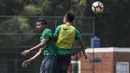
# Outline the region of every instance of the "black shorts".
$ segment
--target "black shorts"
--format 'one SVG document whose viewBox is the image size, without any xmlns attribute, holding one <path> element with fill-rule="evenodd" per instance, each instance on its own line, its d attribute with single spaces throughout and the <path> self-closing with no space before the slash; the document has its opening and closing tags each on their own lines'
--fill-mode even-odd
<svg viewBox="0 0 130 73">
<path fill-rule="evenodd" d="M 71 60 L 71 54 L 67 54 L 65 55 L 57 55 L 57 64 L 58 62 L 57 67 L 57 73 L 67 73 Z"/>
</svg>

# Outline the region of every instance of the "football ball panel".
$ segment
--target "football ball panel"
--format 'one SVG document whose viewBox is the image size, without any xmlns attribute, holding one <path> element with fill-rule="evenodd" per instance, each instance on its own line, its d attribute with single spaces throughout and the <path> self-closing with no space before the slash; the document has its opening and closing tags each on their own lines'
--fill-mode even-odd
<svg viewBox="0 0 130 73">
<path fill-rule="evenodd" d="M 93 6 L 95 6 L 93 7 L 99 6 L 99 2 L 95 2 L 91 5 Z"/>
<path fill-rule="evenodd" d="M 102 11 L 103 10 L 99 7 L 96 7 L 95 9 L 97 13 L 98 11 L 98 13 Z"/>
</svg>

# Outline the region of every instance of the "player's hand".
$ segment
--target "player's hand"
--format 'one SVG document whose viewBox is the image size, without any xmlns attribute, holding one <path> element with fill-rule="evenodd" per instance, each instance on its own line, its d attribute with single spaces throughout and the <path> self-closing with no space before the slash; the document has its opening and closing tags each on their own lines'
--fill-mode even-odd
<svg viewBox="0 0 130 73">
<path fill-rule="evenodd" d="M 21 53 L 24 57 L 25 56 L 30 53 L 30 50 L 26 50 Z"/>
<path fill-rule="evenodd" d="M 27 60 L 22 63 L 22 67 L 26 67 L 25 68 L 32 62 L 29 60 Z"/>
<path fill-rule="evenodd" d="M 78 53 L 78 57 L 80 57 L 84 56 L 85 59 L 87 59 L 87 56 L 85 52 L 82 51 Z"/>
<path fill-rule="evenodd" d="M 88 58 L 86 54 L 85 53 L 83 54 L 85 59 L 87 59 Z"/>
<path fill-rule="evenodd" d="M 76 55 L 79 57 L 82 57 L 82 55 L 83 57 L 82 52 L 80 52 Z"/>
</svg>

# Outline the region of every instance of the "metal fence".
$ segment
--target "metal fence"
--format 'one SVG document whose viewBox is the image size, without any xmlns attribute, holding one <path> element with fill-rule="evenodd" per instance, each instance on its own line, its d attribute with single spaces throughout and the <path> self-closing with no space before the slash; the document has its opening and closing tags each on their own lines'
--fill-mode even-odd
<svg viewBox="0 0 130 73">
<path fill-rule="evenodd" d="M 28 58 L 33 55 L 30 55 L 26 57 L 22 57 L 20 53 L 24 50 L 27 49 L 28 49 L 33 46 L 38 44 L 39 42 L 39 33 L 36 32 L 35 25 L 37 19 L 40 18 L 44 18 L 48 23 L 48 27 L 54 32 L 56 27 L 61 24 L 62 24 L 63 18 L 63 16 L 0 16 L 0 73 L 38 73 L 39 71 L 40 64 L 42 59 L 35 61 L 27 68 L 26 69 L 21 67 L 21 65 L 22 61 Z M 94 34 L 94 18 L 92 17 L 76 17 L 73 23 L 75 27 L 79 30 L 82 36 L 85 43 L 85 46 L 89 46 L 90 44 L 90 36 L 91 38 Z M 77 43 L 75 43 L 74 46 L 74 48 L 78 48 Z"/>
</svg>

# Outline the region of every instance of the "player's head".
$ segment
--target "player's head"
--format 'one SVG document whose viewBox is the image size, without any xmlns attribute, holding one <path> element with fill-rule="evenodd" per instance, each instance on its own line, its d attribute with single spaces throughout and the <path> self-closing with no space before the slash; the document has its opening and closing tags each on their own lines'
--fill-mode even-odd
<svg viewBox="0 0 130 73">
<path fill-rule="evenodd" d="M 63 21 L 65 23 L 69 23 L 73 22 L 74 18 L 74 15 L 72 13 L 68 12 L 66 13 L 65 13 Z"/>
<path fill-rule="evenodd" d="M 46 27 L 47 25 L 47 21 L 43 19 L 39 19 L 36 23 L 36 27 L 38 31 L 39 32 L 43 31 Z"/>
</svg>

